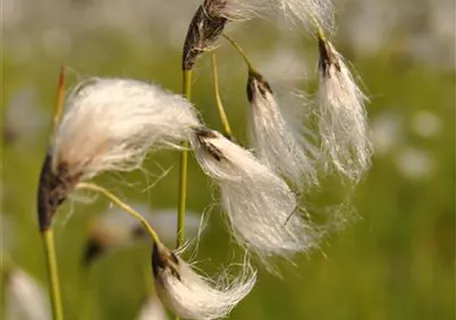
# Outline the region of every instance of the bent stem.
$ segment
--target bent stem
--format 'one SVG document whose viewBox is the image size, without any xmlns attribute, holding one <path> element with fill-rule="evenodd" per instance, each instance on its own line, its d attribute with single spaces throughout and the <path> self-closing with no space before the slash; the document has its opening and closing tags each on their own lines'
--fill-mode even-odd
<svg viewBox="0 0 456 320">
<path fill-rule="evenodd" d="M 223 34 L 223 37 L 230 42 L 230 43 L 236 50 L 240 55 L 246 64 L 248 68 L 250 73 L 254 73 L 256 74 L 258 73 L 253 66 L 253 65 L 245 52 L 237 42 L 225 34 Z"/>
<path fill-rule="evenodd" d="M 144 227 L 147 231 L 155 243 L 162 244 L 155 230 L 153 229 L 145 218 L 131 207 L 116 196 L 104 188 L 96 184 L 92 183 L 81 182 L 75 187 L 78 189 L 84 189 L 94 191 L 100 193 L 113 202 L 118 206 L 124 210 L 131 216 L 136 219 L 140 221 L 140 222 Z"/>
<path fill-rule="evenodd" d="M 186 203 L 187 191 L 187 182 L 188 160 L 188 152 L 189 142 L 187 141 L 183 144 L 184 149 L 181 154 L 180 159 L 179 184 L 178 205 L 177 220 L 176 243 L 176 249 L 182 246 L 185 240 L 185 235 L 184 231 L 185 225 Z M 191 97 L 191 82 L 192 70 L 183 70 L 183 94 L 189 101 Z"/>
<path fill-rule="evenodd" d="M 50 283 L 49 292 L 51 300 L 52 312 L 54 320 L 63 320 L 63 314 L 62 303 L 58 273 L 58 269 L 55 250 L 55 247 L 52 228 L 48 228 L 50 229 L 44 230 L 41 234 L 44 246 L 45 252 L 46 264 L 47 272 Z"/>
<path fill-rule="evenodd" d="M 235 137 L 233 137 L 232 133 L 222 101 L 220 95 L 218 76 L 217 65 L 216 55 L 217 54 L 213 53 L 212 58 L 213 80 L 213 84 L 216 101 L 223 130 L 224 135 L 231 140 Z"/>
</svg>

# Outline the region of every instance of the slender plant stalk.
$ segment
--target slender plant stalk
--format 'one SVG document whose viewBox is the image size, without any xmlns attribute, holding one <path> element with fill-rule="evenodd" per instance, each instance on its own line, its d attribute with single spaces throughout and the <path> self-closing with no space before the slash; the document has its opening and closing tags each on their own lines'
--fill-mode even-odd
<svg viewBox="0 0 456 320">
<path fill-rule="evenodd" d="M 188 151 L 189 143 L 187 140 L 183 145 L 184 149 L 181 153 L 180 160 L 179 183 L 178 206 L 177 219 L 176 242 L 176 248 L 180 248 L 183 244 L 185 240 L 185 222 L 186 208 L 187 186 L 188 158 Z M 192 70 L 183 70 L 183 93 L 185 97 L 189 100 L 191 99 L 191 88 Z M 175 315 L 175 320 L 180 320 L 179 316 Z"/>
<path fill-rule="evenodd" d="M 249 70 L 249 72 L 256 73 L 258 73 L 249 59 L 247 55 L 240 45 L 234 40 L 228 36 L 224 34 L 223 33 L 223 37 L 230 42 L 230 43 L 236 50 L 241 56 L 245 62 Z"/>
<path fill-rule="evenodd" d="M 177 218 L 176 247 L 178 248 L 182 246 L 185 240 L 185 232 L 184 234 L 185 226 L 186 203 L 187 191 L 187 182 L 188 160 L 188 150 L 189 144 L 187 140 L 183 145 L 184 149 L 181 154 L 180 160 L 179 183 L 178 207 Z M 191 97 L 191 82 L 192 70 L 183 70 L 183 94 L 189 101 Z"/>
<path fill-rule="evenodd" d="M 233 136 L 225 110 L 221 99 L 219 87 L 217 64 L 216 55 L 217 54 L 213 53 L 212 58 L 213 80 L 213 84 L 216 101 L 218 109 L 221 122 L 224 135 L 231 140 L 233 140 Z"/>
<path fill-rule="evenodd" d="M 94 183 L 80 182 L 77 186 L 78 189 L 84 189 L 94 191 L 100 193 L 113 202 L 118 206 L 124 210 L 131 216 L 136 219 L 140 221 L 140 222 L 144 227 L 147 231 L 155 243 L 160 244 L 161 242 L 155 230 L 153 229 L 145 218 L 131 207 L 116 196 L 104 188 Z"/>
<path fill-rule="evenodd" d="M 49 294 L 51 302 L 53 318 L 55 320 L 63 320 L 63 312 L 58 271 L 52 225 L 50 228 L 41 232 L 41 235 L 45 252 L 46 264 L 46 269 L 49 281 L 50 281 Z M 53 122 L 53 129 L 54 131 L 62 113 L 64 97 L 64 86 L 65 82 L 64 71 L 64 66 L 61 66 L 59 74 L 57 94 L 57 100 Z"/>
<path fill-rule="evenodd" d="M 46 263 L 50 286 L 49 290 L 51 299 L 52 312 L 54 320 L 63 320 L 63 316 L 62 301 L 61 297 L 57 263 L 55 251 L 55 247 L 52 227 L 42 232 L 42 236 L 45 252 Z"/>
</svg>

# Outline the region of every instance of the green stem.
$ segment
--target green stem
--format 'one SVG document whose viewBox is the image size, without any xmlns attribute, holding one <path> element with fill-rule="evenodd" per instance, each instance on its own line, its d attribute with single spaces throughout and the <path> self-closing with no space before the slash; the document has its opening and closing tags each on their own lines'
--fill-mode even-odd
<svg viewBox="0 0 456 320">
<path fill-rule="evenodd" d="M 52 227 L 42 232 L 42 238 L 44 246 L 45 251 L 46 263 L 47 271 L 50 283 L 49 291 L 51 300 L 53 319 L 56 320 L 63 320 L 63 313 L 62 304 L 59 281 L 58 272 L 53 234 Z"/>
<path fill-rule="evenodd" d="M 217 65 L 216 55 L 214 52 L 212 56 L 213 78 L 213 84 L 215 95 L 217 105 L 221 122 L 224 134 L 227 137 L 231 140 L 233 140 L 233 136 L 232 133 L 226 113 L 220 95 L 218 76 Z"/>
<path fill-rule="evenodd" d="M 249 72 L 254 73 L 258 73 L 253 66 L 246 53 L 245 52 L 237 42 L 228 36 L 224 34 L 223 33 L 223 37 L 231 43 L 231 44 L 236 50 L 240 55 L 245 62 L 249 70 Z"/>
<path fill-rule="evenodd" d="M 185 238 L 185 220 L 186 208 L 187 186 L 188 158 L 188 151 L 189 143 L 187 140 L 183 145 L 184 149 L 181 154 L 180 159 L 179 183 L 178 206 L 177 219 L 176 242 L 176 248 L 180 248 L 184 244 Z M 185 97 L 189 100 L 191 99 L 191 88 L 192 70 L 183 70 L 183 93 Z M 180 320 L 179 316 L 175 315 L 175 320 Z"/>
<path fill-rule="evenodd" d="M 177 218 L 177 228 L 176 247 L 178 248 L 182 246 L 185 240 L 185 220 L 186 208 L 187 186 L 188 157 L 188 150 L 189 144 L 187 140 L 183 145 L 184 149 L 181 154 L 180 160 L 179 183 L 178 207 Z M 189 101 L 191 97 L 191 82 L 192 70 L 183 70 L 183 94 Z"/>
<path fill-rule="evenodd" d="M 102 194 L 128 213 L 132 217 L 140 221 L 140 222 L 144 227 L 147 231 L 155 243 L 160 244 L 161 242 L 156 231 L 152 228 L 148 222 L 143 216 L 113 194 L 104 188 L 95 184 L 91 183 L 82 182 L 77 185 L 77 189 L 84 189 L 93 191 L 98 192 Z"/>
</svg>

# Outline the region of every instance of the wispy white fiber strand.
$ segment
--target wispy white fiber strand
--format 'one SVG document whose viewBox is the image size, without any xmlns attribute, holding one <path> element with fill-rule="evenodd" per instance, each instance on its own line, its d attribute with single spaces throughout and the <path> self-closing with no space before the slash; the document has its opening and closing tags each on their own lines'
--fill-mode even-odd
<svg viewBox="0 0 456 320">
<path fill-rule="evenodd" d="M 313 31 L 315 26 L 315 21 L 326 30 L 330 32 L 334 29 L 334 9 L 331 0 L 227 0 L 224 5 L 222 10 L 222 14 L 231 20 L 246 20 L 256 16 L 270 18 L 274 18 L 278 16 L 282 16 L 293 25 L 297 27 L 305 27 Z"/>
</svg>

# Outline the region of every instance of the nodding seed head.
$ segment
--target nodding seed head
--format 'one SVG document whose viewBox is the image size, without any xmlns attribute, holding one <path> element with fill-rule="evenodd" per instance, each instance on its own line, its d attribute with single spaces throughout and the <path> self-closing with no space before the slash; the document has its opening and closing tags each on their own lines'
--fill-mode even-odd
<svg viewBox="0 0 456 320">
<path fill-rule="evenodd" d="M 337 52 L 333 45 L 328 40 L 319 39 L 320 57 L 318 98 L 319 106 L 319 128 L 321 139 L 321 148 L 324 154 L 322 158 L 328 171 L 334 169 L 343 176 L 356 183 L 370 167 L 370 159 L 373 151 L 369 135 L 367 116 L 365 105 L 367 98 L 357 85 L 341 54 Z"/>
<path fill-rule="evenodd" d="M 243 261 L 241 275 L 235 277 L 229 276 L 221 277 L 216 281 L 211 280 L 204 277 L 195 272 L 190 265 L 161 244 L 155 244 L 153 249 L 152 258 L 152 265 L 155 281 L 155 288 L 158 296 L 163 303 L 175 314 L 183 318 L 207 320 L 223 318 L 250 292 L 254 285 L 256 280 L 256 274 L 252 269 L 248 261 Z"/>
<path fill-rule="evenodd" d="M 247 249 L 257 254 L 268 265 L 268 259 L 275 255 L 290 258 L 294 253 L 303 252 L 315 246 L 319 236 L 308 223 L 297 214 L 297 198 L 285 181 L 271 169 L 265 165 L 249 151 L 232 142 L 216 131 L 209 134 L 205 133 L 199 139 L 203 141 L 203 147 L 198 139 L 192 139 L 191 142 L 195 150 L 196 158 L 204 173 L 214 180 L 220 188 L 221 204 L 232 232 L 236 240 Z M 213 154 L 207 152 L 205 145 L 209 145 L 223 155 L 225 161 L 217 161 Z"/>
<path fill-rule="evenodd" d="M 317 179 L 314 158 L 317 153 L 317 149 L 309 139 L 304 122 L 305 118 L 290 119 L 281 107 L 280 101 L 273 92 L 270 85 L 262 75 L 254 71 L 249 71 L 247 87 L 247 96 L 251 107 L 249 111 L 250 118 L 249 123 L 250 142 L 260 162 L 288 180 L 294 187 L 298 187 L 302 192 L 305 187 L 318 183 Z M 302 105 L 290 105 L 293 107 L 302 107 Z M 291 110 L 289 106 L 287 110 Z"/>
</svg>

